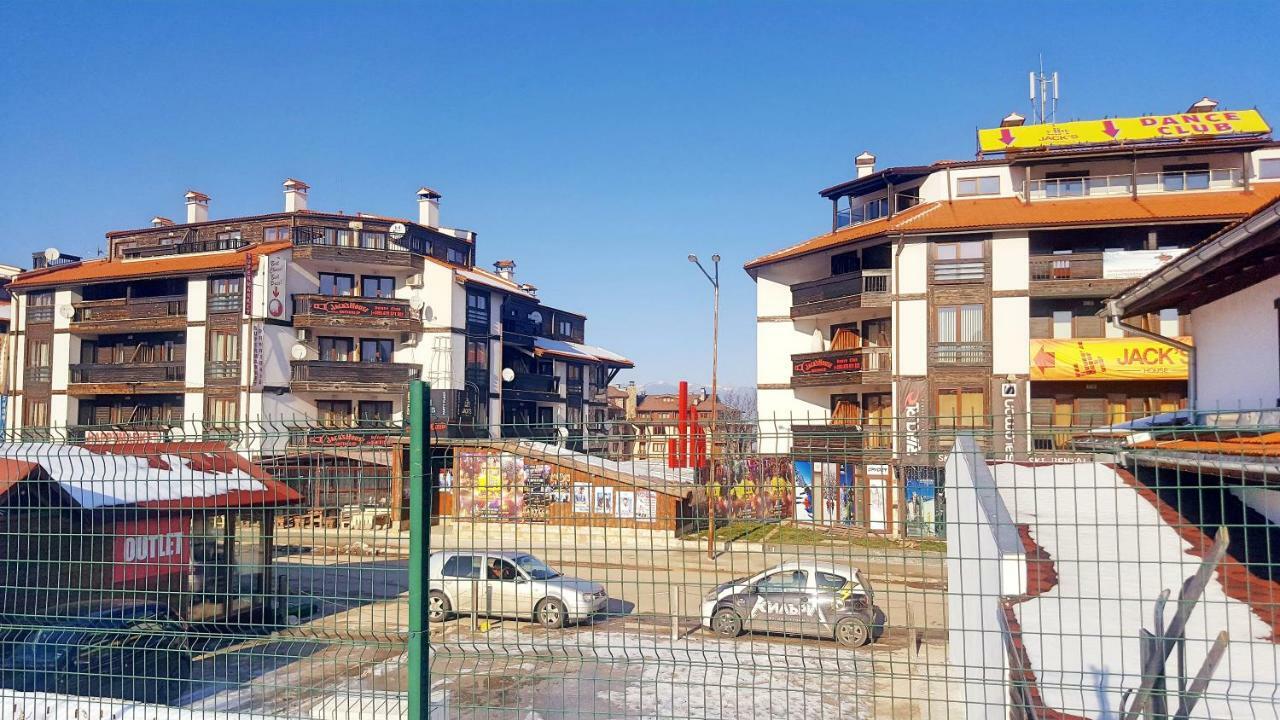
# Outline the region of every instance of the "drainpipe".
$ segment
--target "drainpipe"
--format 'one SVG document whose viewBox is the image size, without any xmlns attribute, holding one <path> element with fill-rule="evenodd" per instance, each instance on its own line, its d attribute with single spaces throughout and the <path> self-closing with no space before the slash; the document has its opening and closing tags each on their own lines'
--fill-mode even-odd
<svg viewBox="0 0 1280 720">
<path fill-rule="evenodd" d="M 1130 332 L 1187 353 L 1188 357 L 1188 407 L 1194 413 L 1197 406 L 1197 362 L 1196 347 L 1169 337 L 1124 322 L 1117 309 L 1115 300 L 1107 300 L 1107 316 L 1110 325 L 1120 330 Z"/>
</svg>

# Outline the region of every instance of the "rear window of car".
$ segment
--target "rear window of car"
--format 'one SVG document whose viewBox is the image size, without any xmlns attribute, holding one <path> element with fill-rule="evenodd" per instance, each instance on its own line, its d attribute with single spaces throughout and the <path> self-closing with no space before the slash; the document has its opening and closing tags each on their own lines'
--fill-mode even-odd
<svg viewBox="0 0 1280 720">
<path fill-rule="evenodd" d="M 818 571 L 816 574 L 816 580 L 819 590 L 839 590 L 848 582 L 847 578 L 840 575 Z"/>
<path fill-rule="evenodd" d="M 480 566 L 479 558 L 475 556 L 453 556 L 447 560 L 443 569 L 442 574 L 446 577 L 479 578 L 480 574 L 479 572 Z"/>
</svg>

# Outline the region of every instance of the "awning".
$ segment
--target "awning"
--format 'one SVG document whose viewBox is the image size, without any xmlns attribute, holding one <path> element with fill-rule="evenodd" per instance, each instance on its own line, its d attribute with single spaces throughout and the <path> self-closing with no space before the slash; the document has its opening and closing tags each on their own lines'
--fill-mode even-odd
<svg viewBox="0 0 1280 720">
<path fill-rule="evenodd" d="M 629 368 L 634 366 L 633 362 L 622 356 L 600 347 L 564 341 L 559 341 L 541 337 L 536 337 L 534 341 L 536 355 L 541 356 L 548 355 L 581 362 L 599 362 L 609 365 Z"/>
</svg>

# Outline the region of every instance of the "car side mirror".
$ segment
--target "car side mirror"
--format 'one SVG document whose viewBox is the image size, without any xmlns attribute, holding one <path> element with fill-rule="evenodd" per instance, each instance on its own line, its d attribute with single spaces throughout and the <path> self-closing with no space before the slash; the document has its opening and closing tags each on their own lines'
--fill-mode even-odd
<svg viewBox="0 0 1280 720">
<path fill-rule="evenodd" d="M 750 585 L 744 589 L 745 594 L 751 595 L 755 595 L 759 594 L 759 587 L 755 585 Z"/>
<path fill-rule="evenodd" d="M 518 575 L 513 578 L 514 583 L 521 584 L 528 581 L 522 576 Z"/>
</svg>

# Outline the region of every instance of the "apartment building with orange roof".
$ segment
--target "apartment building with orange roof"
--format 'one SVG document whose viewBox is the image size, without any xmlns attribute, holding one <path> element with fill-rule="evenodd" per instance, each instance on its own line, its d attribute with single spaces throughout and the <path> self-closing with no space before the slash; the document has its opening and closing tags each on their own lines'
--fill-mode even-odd
<svg viewBox="0 0 1280 720">
<path fill-rule="evenodd" d="M 34 268 L 11 281 L 14 350 L 5 370 L 10 381 L 6 426 L 32 435 L 71 427 L 78 438 L 88 433 L 203 431 L 260 422 L 297 427 L 289 442 L 319 449 L 361 442 L 361 436 L 340 429 L 402 420 L 409 381 L 421 378 L 433 383 L 433 421 L 450 432 L 497 435 L 499 422 L 528 427 L 538 422 L 565 427 L 576 437 L 607 416 L 606 388 L 616 372 L 632 364 L 623 356 L 584 344 L 585 316 L 544 306 L 533 286 L 515 281 L 515 262 L 501 261 L 493 272 L 475 266 L 476 233 L 440 225 L 438 192 L 419 189 L 417 219 L 317 211 L 308 207 L 309 186 L 297 179 L 284 181 L 284 211 L 246 217 L 211 218 L 209 195 L 187 191 L 185 223 L 156 216 L 149 227 L 107 233 L 108 249 L 103 258 L 81 260 L 51 252 L 34 254 Z"/>
<path fill-rule="evenodd" d="M 839 463 L 843 454 L 882 450 L 881 462 L 857 468 L 860 479 L 890 496 L 878 511 L 892 514 L 908 505 L 903 478 L 935 466 L 945 447 L 934 439 L 960 427 L 984 431 L 994 453 L 1010 458 L 1063 453 L 1070 435 L 1054 428 L 1102 423 L 1179 408 L 1187 404 L 1187 355 L 1103 321 L 1103 300 L 1280 195 L 1280 146 L 1257 111 L 1223 111 L 1207 99 L 1176 115 L 1029 126 L 1016 113 L 978 136 L 983 151 L 974 159 L 879 169 L 868 151 L 855 158 L 856 177 L 819 191 L 831 204 L 831 231 L 754 259 L 744 266 L 757 285 L 757 386 L 763 448 Z M 1170 307 L 1132 320 L 1143 330 L 1193 341 L 1189 318 Z M 833 435 L 831 425 L 844 425 L 848 431 Z M 903 519 L 880 518 L 880 528 Z"/>
</svg>

